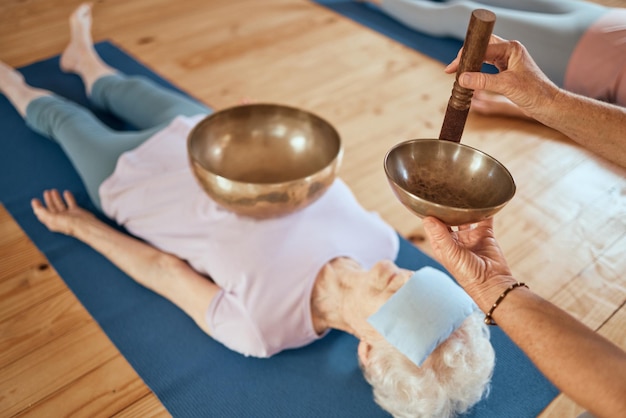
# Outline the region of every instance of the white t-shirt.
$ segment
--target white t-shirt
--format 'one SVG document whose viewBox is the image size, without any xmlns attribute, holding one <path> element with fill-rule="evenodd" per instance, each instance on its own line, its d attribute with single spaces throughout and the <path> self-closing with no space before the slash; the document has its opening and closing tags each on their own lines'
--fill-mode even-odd
<svg viewBox="0 0 626 418">
<path fill-rule="evenodd" d="M 310 297 L 315 278 L 325 263 L 339 256 L 352 257 L 368 270 L 378 260 L 396 258 L 399 245 L 397 233 L 375 214 L 363 210 L 342 180 L 337 180 L 319 200 L 301 211 L 283 217 L 261 221 L 239 216 L 220 207 L 204 193 L 193 176 L 187 157 L 186 137 L 202 116 L 191 118 L 178 117 L 166 128 L 135 149 L 125 153 L 119 158 L 115 171 L 101 186 L 99 191 L 104 212 L 130 232 L 160 249 L 187 261 L 197 271 L 210 277 L 223 289 L 213 300 L 206 314 L 207 323 L 213 337 L 228 347 L 245 355 L 268 357 L 284 349 L 306 345 L 319 337 L 314 330 L 311 317 Z"/>
</svg>

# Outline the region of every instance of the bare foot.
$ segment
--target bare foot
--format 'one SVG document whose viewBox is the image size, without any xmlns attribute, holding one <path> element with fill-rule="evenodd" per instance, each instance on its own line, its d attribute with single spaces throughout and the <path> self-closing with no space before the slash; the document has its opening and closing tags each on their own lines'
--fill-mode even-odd
<svg viewBox="0 0 626 418">
<path fill-rule="evenodd" d="M 31 87 L 25 83 L 24 79 L 21 73 L 0 60 L 0 93 L 3 93 L 9 100 L 20 114 L 23 118 L 26 113 L 26 108 L 30 102 L 36 98 L 50 94 L 48 91 Z"/>
<path fill-rule="evenodd" d="M 69 19 L 70 27 L 70 42 L 62 54 L 60 61 L 60 66 L 63 71 L 71 73 L 75 73 L 82 77 L 89 93 L 93 84 L 98 78 L 115 73 L 115 70 L 104 63 L 95 50 L 91 33 L 92 21 L 92 3 L 83 3 L 73 12 Z"/>
<path fill-rule="evenodd" d="M 84 63 L 86 56 L 95 55 L 91 33 L 92 20 L 91 13 L 92 5 L 89 3 L 83 3 L 73 12 L 69 19 L 70 27 L 70 42 L 62 54 L 60 62 L 60 66 L 63 71 L 74 73 L 80 73 L 81 64 Z"/>
<path fill-rule="evenodd" d="M 485 115 L 504 116 L 533 120 L 530 116 L 526 115 L 519 107 L 504 96 L 486 91 L 479 90 L 474 92 L 472 99 L 471 106 L 472 110 Z"/>
</svg>

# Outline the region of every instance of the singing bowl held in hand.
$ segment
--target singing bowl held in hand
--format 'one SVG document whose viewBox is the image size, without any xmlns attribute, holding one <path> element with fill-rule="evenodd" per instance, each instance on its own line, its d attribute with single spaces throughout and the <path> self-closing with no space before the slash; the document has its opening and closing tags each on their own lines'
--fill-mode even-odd
<svg viewBox="0 0 626 418">
<path fill-rule="evenodd" d="M 323 195 L 336 177 L 343 153 L 340 136 L 331 124 L 316 115 L 296 108 L 273 104 L 251 104 L 228 108 L 209 115 L 193 128 L 187 139 L 188 154 L 193 173 L 207 194 L 221 206 L 238 214 L 259 219 L 283 216 L 306 207 Z"/>
<path fill-rule="evenodd" d="M 434 139 L 414 139 L 397 144 L 386 155 L 384 161 L 384 169 L 394 194 L 407 208 L 420 217 L 434 216 L 449 226 L 455 226 L 474 223 L 492 216 L 508 203 L 515 193 L 516 187 L 510 172 L 499 162 L 490 156 L 469 146 L 449 141 Z"/>
</svg>

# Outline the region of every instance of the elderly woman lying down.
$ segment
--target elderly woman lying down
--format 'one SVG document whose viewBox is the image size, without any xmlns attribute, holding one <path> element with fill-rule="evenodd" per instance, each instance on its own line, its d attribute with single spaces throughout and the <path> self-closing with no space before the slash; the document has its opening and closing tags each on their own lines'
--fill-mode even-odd
<svg viewBox="0 0 626 418">
<path fill-rule="evenodd" d="M 192 127 L 211 110 L 141 78 L 126 77 L 104 63 L 93 49 L 90 32 L 92 7 L 83 4 L 70 17 L 71 41 L 61 58 L 62 69 L 82 76 L 90 101 L 141 128 L 135 132 L 112 132 L 86 110 L 51 93 L 27 85 L 19 73 L 0 62 L 0 88 L 33 130 L 58 142 L 76 167 L 96 207 L 140 239 L 115 230 L 78 205 L 70 192 L 44 191 L 43 201 L 33 199 L 32 206 L 37 218 L 51 230 L 73 236 L 99 251 L 138 282 L 168 299 L 188 314 L 204 331 L 231 349 L 248 356 L 267 357 L 286 349 L 301 347 L 323 337 L 330 328 L 345 331 L 360 339 L 358 354 L 366 379 L 371 383 L 378 404 L 396 416 L 449 416 L 468 409 L 485 395 L 495 360 L 485 323 L 468 296 L 444 274 L 431 268 L 414 272 L 398 268 L 392 261 L 398 252 L 398 238 L 393 229 L 360 206 L 344 183 L 338 179 L 316 203 L 292 215 L 261 221 L 240 217 L 219 207 L 198 186 L 188 165 L 185 140 Z M 429 304 L 436 306 L 433 316 Z"/>
</svg>

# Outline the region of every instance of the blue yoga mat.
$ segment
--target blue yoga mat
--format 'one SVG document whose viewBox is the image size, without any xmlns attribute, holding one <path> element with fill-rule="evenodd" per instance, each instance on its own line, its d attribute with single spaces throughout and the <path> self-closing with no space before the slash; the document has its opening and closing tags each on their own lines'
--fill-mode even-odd
<svg viewBox="0 0 626 418">
<path fill-rule="evenodd" d="M 166 300 L 137 284 L 100 255 L 75 239 L 50 232 L 35 219 L 28 202 L 47 188 L 69 189 L 76 193 L 80 204 L 93 210 L 81 181 L 62 151 L 55 143 L 30 131 L 4 96 L 0 95 L 0 128 L 3 133 L 0 143 L 0 200 L 39 249 L 43 252 L 62 278 L 128 361 L 174 417 L 388 417 L 373 401 L 370 388 L 358 368 L 356 353 L 357 339 L 340 332 L 332 332 L 321 340 L 304 348 L 286 351 L 269 359 L 246 358 L 225 348 L 205 334 L 181 311 Z M 491 393 L 469 413 L 467 417 L 534 417 L 558 394 L 556 390 L 498 328 L 492 328 L 492 338 L 497 358 Z M 58 71 L 58 56 L 21 68 L 26 80 L 32 85 L 53 90 L 68 98 L 88 106 L 79 78 Z M 106 62 L 128 74 L 141 74 L 167 86 L 174 87 L 110 43 L 104 42 L 95 46 Z M 398 264 L 409 269 L 438 265 L 402 238 Z M 112 116 L 95 112 L 115 129 L 130 129 Z"/>
</svg>

